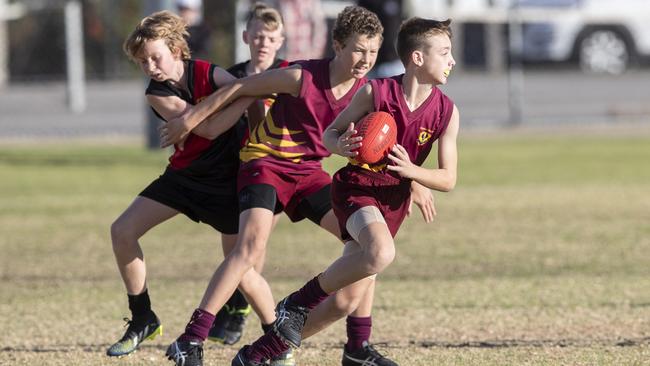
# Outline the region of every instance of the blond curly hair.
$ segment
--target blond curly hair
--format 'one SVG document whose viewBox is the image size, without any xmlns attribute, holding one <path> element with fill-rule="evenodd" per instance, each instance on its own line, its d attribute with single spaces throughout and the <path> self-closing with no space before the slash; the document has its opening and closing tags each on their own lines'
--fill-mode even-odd
<svg viewBox="0 0 650 366">
<path fill-rule="evenodd" d="M 130 59 L 136 62 L 143 49 L 145 42 L 163 39 L 165 43 L 173 53 L 180 52 L 181 59 L 186 60 L 191 58 L 189 47 L 186 39 L 189 35 L 185 21 L 177 15 L 169 11 L 163 10 L 152 14 L 142 19 L 125 41 L 123 45 L 123 50 Z"/>
</svg>

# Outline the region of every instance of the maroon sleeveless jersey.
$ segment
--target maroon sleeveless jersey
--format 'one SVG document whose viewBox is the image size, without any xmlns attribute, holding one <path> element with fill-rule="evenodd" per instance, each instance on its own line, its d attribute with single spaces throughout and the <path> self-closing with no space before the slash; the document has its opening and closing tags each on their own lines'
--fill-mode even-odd
<svg viewBox="0 0 650 366">
<path fill-rule="evenodd" d="M 230 185 L 236 180 L 239 163 L 238 155 L 240 146 L 241 137 L 247 127 L 244 122 L 240 122 L 213 140 L 207 139 L 191 133 L 186 138 L 184 150 L 179 150 L 176 145 L 174 152 L 169 159 L 169 165 L 167 171 L 183 184 L 202 191 L 209 191 L 215 187 Z M 216 65 L 202 60 L 189 60 L 187 68 L 187 90 L 181 89 L 166 81 L 162 82 L 151 80 L 145 94 L 161 96 L 176 96 L 193 105 L 198 103 L 217 89 L 212 76 Z"/>
<path fill-rule="evenodd" d="M 451 99 L 442 93 L 438 88 L 434 87 L 425 101 L 414 112 L 409 109 L 402 90 L 402 75 L 393 77 L 371 80 L 375 111 L 383 111 L 392 115 L 395 120 L 397 128 L 397 143 L 403 146 L 407 151 L 412 162 L 419 166 L 423 164 L 431 150 L 433 144 L 445 130 L 450 120 L 454 105 Z M 395 181 L 389 177 L 399 179 L 395 173 L 390 172 L 384 168 L 389 161 L 387 158 L 378 163 L 371 165 L 365 164 L 361 165 L 350 158 L 351 164 L 384 175 L 387 181 Z"/>
<path fill-rule="evenodd" d="M 243 162 L 248 162 L 255 159 L 271 159 L 294 163 L 299 163 L 313 161 L 319 161 L 331 154 L 322 143 L 322 136 L 324 131 L 341 111 L 347 106 L 358 89 L 365 84 L 366 78 L 357 80 L 351 89 L 340 99 L 336 100 L 331 90 L 329 74 L 329 65 L 330 59 L 299 61 L 292 63 L 302 66 L 302 83 L 299 96 L 295 97 L 289 94 L 279 94 L 265 118 L 251 133 L 248 144 L 241 150 L 240 157 Z"/>
</svg>

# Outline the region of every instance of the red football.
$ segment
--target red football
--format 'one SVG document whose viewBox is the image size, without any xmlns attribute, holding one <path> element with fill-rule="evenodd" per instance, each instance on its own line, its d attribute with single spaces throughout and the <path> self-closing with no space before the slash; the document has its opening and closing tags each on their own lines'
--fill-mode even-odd
<svg viewBox="0 0 650 366">
<path fill-rule="evenodd" d="M 363 137 L 362 146 L 357 150 L 358 154 L 354 159 L 360 163 L 373 164 L 384 158 L 395 144 L 397 136 L 397 128 L 394 118 L 388 113 L 381 111 L 370 113 L 364 117 L 356 124 L 355 128 L 358 134 L 354 135 Z"/>
</svg>

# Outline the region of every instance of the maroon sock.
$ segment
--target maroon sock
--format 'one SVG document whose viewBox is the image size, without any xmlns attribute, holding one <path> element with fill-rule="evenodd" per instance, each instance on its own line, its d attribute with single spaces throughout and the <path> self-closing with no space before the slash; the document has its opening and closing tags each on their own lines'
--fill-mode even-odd
<svg viewBox="0 0 650 366">
<path fill-rule="evenodd" d="M 246 356 L 249 361 L 260 363 L 279 355 L 283 353 L 289 349 L 289 346 L 284 343 L 273 331 L 269 331 L 262 336 L 249 347 L 246 352 Z"/>
<path fill-rule="evenodd" d="M 318 275 L 308 282 L 299 290 L 291 294 L 289 300 L 294 304 L 305 307 L 310 310 L 314 308 L 323 301 L 329 296 L 321 287 L 318 281 Z"/>
<path fill-rule="evenodd" d="M 348 316 L 346 320 L 346 326 L 348 341 L 345 347 L 348 352 L 353 352 L 361 348 L 364 342 L 368 342 L 371 334 L 372 324 L 372 317 L 358 317 Z"/>
<path fill-rule="evenodd" d="M 197 308 L 194 312 L 189 323 L 187 325 L 185 331 L 178 339 L 180 341 L 196 341 L 203 342 L 207 337 L 210 329 L 216 316 L 202 309 Z"/>
</svg>

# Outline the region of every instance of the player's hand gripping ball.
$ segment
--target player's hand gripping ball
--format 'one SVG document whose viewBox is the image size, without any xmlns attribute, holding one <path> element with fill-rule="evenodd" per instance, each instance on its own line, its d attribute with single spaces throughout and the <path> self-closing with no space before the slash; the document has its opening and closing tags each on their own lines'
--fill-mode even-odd
<svg viewBox="0 0 650 366">
<path fill-rule="evenodd" d="M 363 138 L 362 142 L 362 146 L 357 149 L 358 155 L 353 158 L 363 164 L 373 164 L 385 158 L 396 142 L 397 134 L 397 128 L 394 118 L 388 113 L 381 111 L 370 113 L 364 117 L 356 124 L 355 128 L 357 132 L 354 137 L 359 136 Z"/>
</svg>

